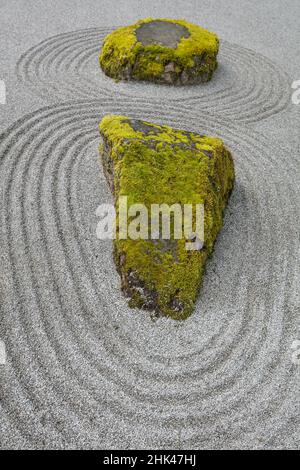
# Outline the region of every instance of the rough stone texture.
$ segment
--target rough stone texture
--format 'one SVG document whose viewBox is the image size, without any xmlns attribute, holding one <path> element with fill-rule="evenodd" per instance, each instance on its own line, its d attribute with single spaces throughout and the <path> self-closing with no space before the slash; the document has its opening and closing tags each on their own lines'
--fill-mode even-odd
<svg viewBox="0 0 300 470">
<path fill-rule="evenodd" d="M 157 44 L 171 48 L 175 49 L 182 38 L 187 38 L 191 35 L 186 27 L 178 24 L 172 23 L 165 21 L 159 21 L 155 20 L 150 22 L 141 24 L 136 30 L 135 33 L 138 41 L 144 46 L 149 45 Z"/>
<path fill-rule="evenodd" d="M 121 28 L 114 31 L 105 38 L 99 59 L 100 65 L 107 75 L 117 80 L 142 80 L 173 85 L 179 85 L 196 84 L 210 80 L 217 65 L 217 58 L 219 43 L 216 35 L 200 27 L 182 20 L 171 20 L 159 19 L 155 20 L 151 19 L 142 20 L 131 26 Z"/>
<path fill-rule="evenodd" d="M 131 119 L 125 116 L 105 116 L 100 125 L 100 131 L 103 141 L 100 151 L 105 175 L 115 198 L 117 218 L 117 235 L 114 245 L 114 259 L 121 278 L 122 290 L 130 299 L 129 306 L 142 308 L 170 316 L 175 319 L 183 319 L 191 314 L 202 279 L 206 260 L 213 250 L 214 243 L 222 225 L 223 212 L 232 189 L 234 180 L 234 169 L 231 155 L 220 139 L 179 130 Z M 199 242 L 195 251 L 186 251 L 186 239 L 175 239 L 171 229 L 171 239 L 163 239 L 160 232 L 158 239 L 130 239 L 120 240 L 118 236 L 119 230 L 119 196 L 127 196 L 129 206 L 135 203 L 143 203 L 147 208 L 150 215 L 150 204 L 194 204 L 204 204 L 204 244 Z"/>
</svg>

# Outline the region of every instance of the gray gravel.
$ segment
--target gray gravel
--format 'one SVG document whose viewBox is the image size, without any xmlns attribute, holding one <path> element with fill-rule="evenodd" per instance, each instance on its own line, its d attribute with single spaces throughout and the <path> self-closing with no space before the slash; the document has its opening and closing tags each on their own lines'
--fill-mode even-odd
<svg viewBox="0 0 300 470">
<path fill-rule="evenodd" d="M 0 183 L 4 198 L 1 208 L 1 305 L 0 339 L 6 343 L 7 365 L 0 365 L 0 448 L 66 448 L 197 448 L 299 448 L 299 367 L 292 362 L 292 341 L 300 340 L 299 321 L 299 210 L 300 200 L 299 177 L 299 106 L 291 104 L 291 83 L 299 77 L 299 1 L 216 1 L 174 2 L 118 1 L 114 9 L 109 1 L 0 1 L 0 41 L 5 50 L 0 59 L 0 77 L 7 85 L 7 105 L 0 105 Z M 222 137 L 234 155 L 237 180 L 212 260 L 208 264 L 206 277 L 194 314 L 183 323 L 161 318 L 154 322 L 146 312 L 130 310 L 120 292 L 119 281 L 111 256 L 111 244 L 96 239 L 96 206 L 112 199 L 98 160 L 99 135 L 97 125 L 103 115 L 112 112 Z M 221 38 L 220 67 L 210 84 L 173 89 L 142 84 L 116 84 L 103 75 L 97 64 L 98 45 L 112 28 L 146 16 L 184 17 L 217 32 Z"/>
</svg>

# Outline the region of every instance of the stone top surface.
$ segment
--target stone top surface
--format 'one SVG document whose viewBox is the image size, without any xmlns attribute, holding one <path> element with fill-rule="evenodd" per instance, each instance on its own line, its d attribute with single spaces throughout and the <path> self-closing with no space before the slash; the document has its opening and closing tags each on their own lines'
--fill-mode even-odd
<svg viewBox="0 0 300 470">
<path fill-rule="evenodd" d="M 147 211 L 151 211 L 152 204 L 166 204 L 170 207 L 174 204 L 181 207 L 185 204 L 205 204 L 204 231 L 204 239 L 192 232 L 177 238 L 173 233 L 166 237 L 161 231 L 161 221 L 157 229 L 158 237 L 115 239 L 114 246 L 114 259 L 121 277 L 122 289 L 129 301 L 130 306 L 154 311 L 178 319 L 184 319 L 192 313 L 204 272 L 204 267 L 207 259 L 212 253 L 215 240 L 222 226 L 223 212 L 234 183 L 234 167 L 232 157 L 221 140 L 215 137 L 205 136 L 159 124 L 142 121 L 125 116 L 109 115 L 103 117 L 99 128 L 104 143 L 100 148 L 104 172 L 115 198 L 117 213 L 119 196 L 128 196 L 128 204 L 143 204 Z M 186 243 L 194 243 L 192 252 L 186 248 Z"/>
<path fill-rule="evenodd" d="M 188 38 L 190 35 L 190 33 L 186 27 L 182 25 L 165 21 L 161 21 L 155 20 L 150 22 L 142 24 L 136 29 L 135 33 L 138 41 L 144 45 L 144 46 L 148 45 L 157 44 L 167 47 L 175 49 L 182 38 Z"/>
<path fill-rule="evenodd" d="M 133 129 L 137 132 L 142 132 L 142 133 L 147 135 L 151 133 L 152 134 L 158 134 L 162 132 L 162 128 L 161 126 L 157 127 L 154 126 L 149 123 L 136 119 L 128 119 L 127 121 L 128 123 L 131 127 Z"/>
</svg>

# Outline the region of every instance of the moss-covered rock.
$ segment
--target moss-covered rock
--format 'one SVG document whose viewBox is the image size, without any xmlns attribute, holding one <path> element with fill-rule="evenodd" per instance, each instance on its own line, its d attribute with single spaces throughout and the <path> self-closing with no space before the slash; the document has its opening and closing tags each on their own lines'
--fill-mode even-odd
<svg viewBox="0 0 300 470">
<path fill-rule="evenodd" d="M 130 306 L 153 310 L 178 319 L 183 319 L 191 314 L 201 282 L 207 257 L 212 253 L 215 240 L 222 226 L 223 212 L 234 184 L 234 167 L 231 155 L 219 138 L 204 136 L 168 127 L 131 119 L 125 116 L 110 115 L 103 118 L 99 128 L 103 143 L 100 147 L 100 153 L 105 174 L 115 198 L 117 235 L 114 244 L 114 255 L 117 268 L 121 277 L 123 291 L 130 299 Z M 186 251 L 186 239 L 176 239 L 171 235 L 170 239 L 130 239 L 119 239 L 120 226 L 118 201 L 120 196 L 128 196 L 128 207 L 136 203 L 143 203 L 150 210 L 151 204 L 194 204 L 204 204 L 204 244 L 201 250 Z"/>
<path fill-rule="evenodd" d="M 131 26 L 123 27 L 114 31 L 105 38 L 99 59 L 100 64 L 104 72 L 109 76 L 117 80 L 144 80 L 159 83 L 164 83 L 177 85 L 194 84 L 209 81 L 217 65 L 217 57 L 219 46 L 219 41 L 216 35 L 198 26 L 183 20 L 163 19 L 156 19 L 148 18 L 139 21 Z"/>
</svg>

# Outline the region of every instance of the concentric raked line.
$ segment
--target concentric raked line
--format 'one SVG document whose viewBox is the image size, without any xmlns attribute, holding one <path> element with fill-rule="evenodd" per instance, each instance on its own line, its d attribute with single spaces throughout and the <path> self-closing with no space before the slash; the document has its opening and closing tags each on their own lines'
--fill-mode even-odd
<svg viewBox="0 0 300 470">
<path fill-rule="evenodd" d="M 6 417 L 6 443 L 10 434 L 19 436 L 30 447 L 132 447 L 144 445 L 162 447 L 185 446 L 220 447 L 276 445 L 279 440 L 290 447 L 297 422 L 293 417 L 296 392 L 296 370 L 287 354 L 296 329 L 297 281 L 300 272 L 297 261 L 299 214 L 298 163 L 291 153 L 269 143 L 260 135 L 215 116 L 190 111 L 189 115 L 175 107 L 162 105 L 160 109 L 151 103 L 146 106 L 127 99 L 115 103 L 107 99 L 100 104 L 87 101 L 44 108 L 18 121 L 2 135 L 0 146 L 4 201 L 2 249 L 6 279 L 5 312 L 0 328 L 0 335 L 6 342 L 8 353 L 6 379 L 2 385 L 2 409 Z M 130 311 L 119 290 L 119 280 L 113 264 L 110 244 L 97 240 L 95 210 L 98 204 L 111 198 L 98 162 L 98 123 L 104 113 L 119 112 L 154 121 L 159 111 L 161 122 L 223 137 L 236 158 L 237 183 L 227 213 L 225 225 L 217 244 L 194 315 L 184 323 L 161 319 L 154 323 L 144 311 Z M 261 427 L 261 442 L 252 433 Z"/>
<path fill-rule="evenodd" d="M 247 123 L 254 122 L 268 117 L 285 109 L 290 101 L 290 81 L 288 76 L 276 65 L 261 54 L 226 41 L 222 41 L 219 57 L 219 69 L 210 83 L 189 87 L 179 87 L 157 86 L 146 83 L 116 83 L 104 75 L 99 66 L 98 57 L 103 40 L 112 28 L 94 28 L 61 34 L 47 39 L 28 50 L 20 58 L 17 64 L 16 72 L 20 80 L 28 85 L 32 91 L 50 100 L 67 99 L 94 99 L 111 96 L 110 94 L 131 96 L 141 103 L 150 96 L 154 103 L 176 101 L 183 105 L 195 106 L 199 109 L 222 115 L 225 119 L 235 119 Z"/>
</svg>

